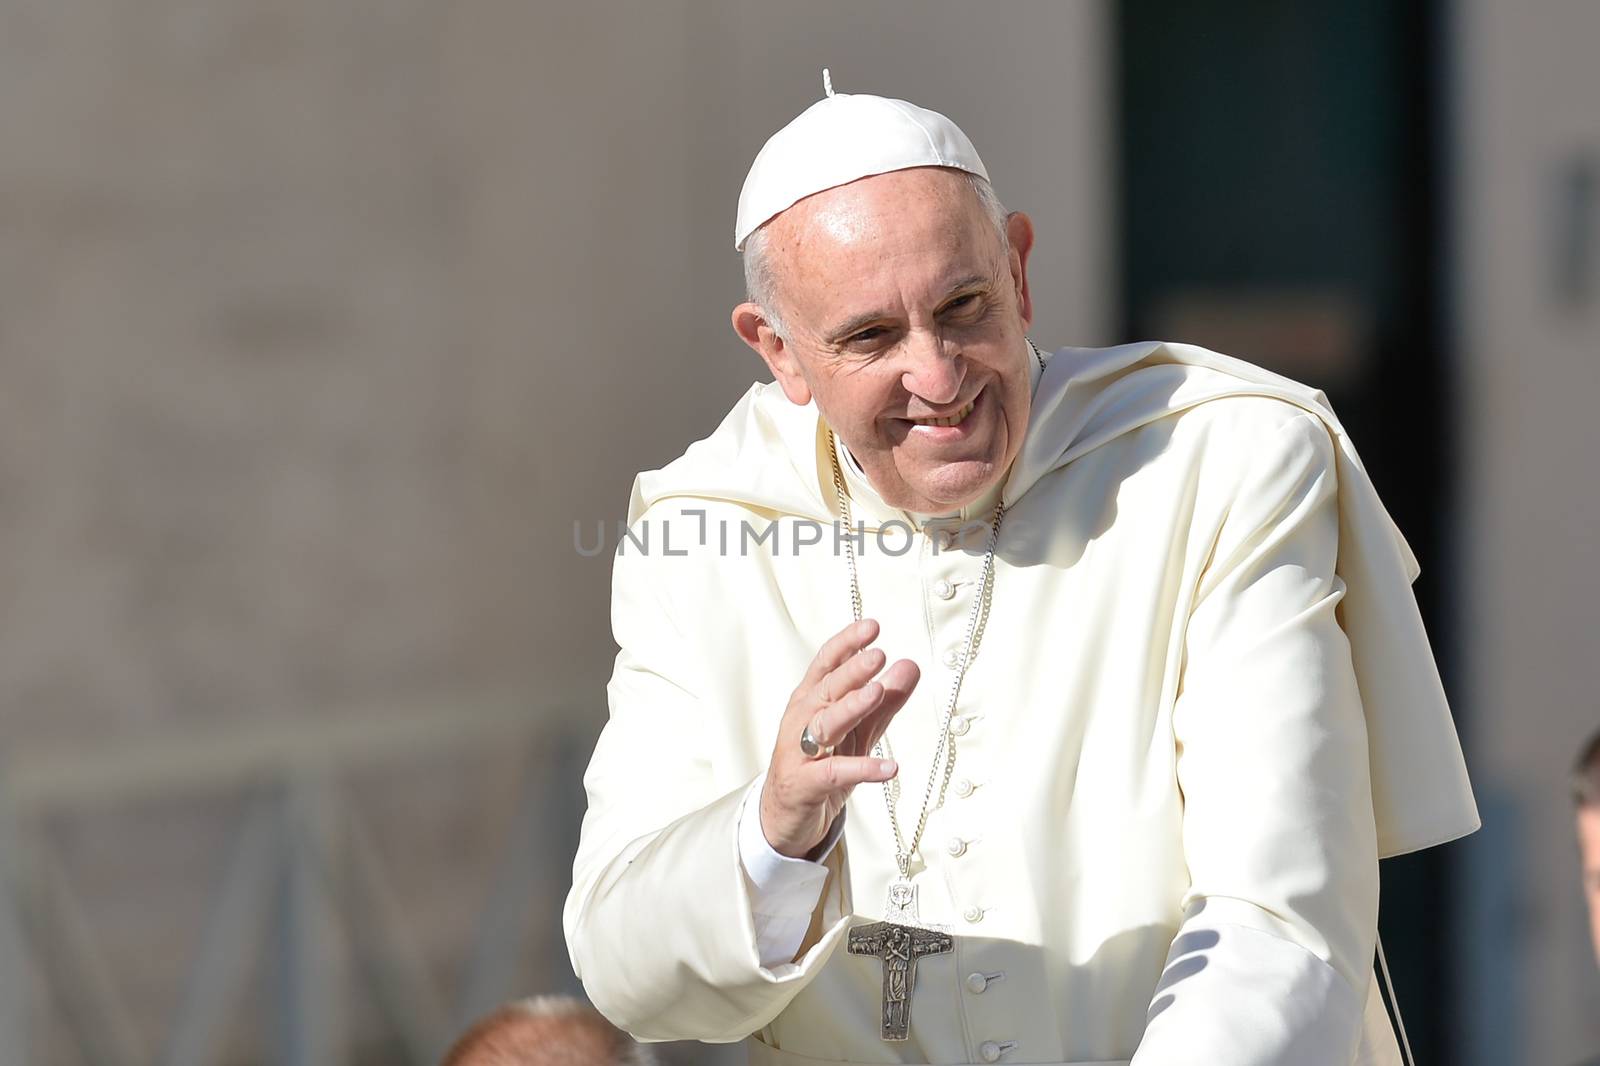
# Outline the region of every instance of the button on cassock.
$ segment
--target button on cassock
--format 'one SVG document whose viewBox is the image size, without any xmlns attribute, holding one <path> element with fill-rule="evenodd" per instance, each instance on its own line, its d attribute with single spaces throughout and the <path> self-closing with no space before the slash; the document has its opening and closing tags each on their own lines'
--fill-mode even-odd
<svg viewBox="0 0 1600 1066">
<path fill-rule="evenodd" d="M 951 719 L 949 726 L 949 730 L 952 735 L 959 736 L 965 736 L 970 727 L 970 719 L 965 716 L 957 716 Z"/>
<path fill-rule="evenodd" d="M 949 580 L 941 579 L 933 585 L 933 592 L 938 598 L 947 600 L 953 597 L 955 592 L 955 586 Z"/>
<path fill-rule="evenodd" d="M 961 798 L 966 798 L 970 796 L 974 790 L 974 785 L 972 781 L 964 776 L 955 780 L 953 784 L 953 788 L 957 796 Z"/>
<path fill-rule="evenodd" d="M 950 647 L 943 653 L 942 660 L 945 666 L 954 669 L 961 661 L 962 650 L 955 647 Z"/>
<path fill-rule="evenodd" d="M 963 919 L 970 923 L 976 923 L 982 920 L 983 916 L 983 909 L 975 905 L 969 905 L 963 912 Z"/>
<path fill-rule="evenodd" d="M 951 837 L 946 843 L 945 849 L 950 856 L 954 857 L 958 857 L 965 853 L 967 842 L 958 837 Z"/>
<path fill-rule="evenodd" d="M 982 972 L 973 972 L 966 977 L 965 982 L 967 989 L 974 994 L 982 994 L 990 982 L 1004 977 L 1004 971 L 986 973 Z"/>
</svg>

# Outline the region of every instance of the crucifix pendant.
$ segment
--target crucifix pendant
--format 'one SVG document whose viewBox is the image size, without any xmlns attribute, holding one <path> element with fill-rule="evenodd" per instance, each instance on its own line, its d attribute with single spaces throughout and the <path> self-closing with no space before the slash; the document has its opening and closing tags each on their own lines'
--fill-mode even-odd
<svg viewBox="0 0 1600 1066">
<path fill-rule="evenodd" d="M 909 1039 L 910 1001 L 915 981 L 916 962 L 919 958 L 953 951 L 953 938 L 950 934 L 923 927 L 918 923 L 915 887 L 901 878 L 890 885 L 887 920 L 851 928 L 848 937 L 848 953 L 875 956 L 881 960 L 883 969 L 881 1035 L 884 1041 L 903 1041 Z"/>
</svg>

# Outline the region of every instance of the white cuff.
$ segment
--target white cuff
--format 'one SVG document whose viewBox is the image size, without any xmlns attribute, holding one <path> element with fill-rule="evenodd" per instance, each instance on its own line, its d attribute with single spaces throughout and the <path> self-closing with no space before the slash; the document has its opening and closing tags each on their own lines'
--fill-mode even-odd
<svg viewBox="0 0 1600 1066">
<path fill-rule="evenodd" d="M 1353 1062 L 1363 1031 L 1364 998 L 1325 960 L 1295 941 L 1273 933 L 1260 908 L 1243 900 L 1212 896 L 1194 903 L 1174 940 L 1147 1015 L 1146 1030 L 1130 1066 L 1183 1066 L 1222 1063 L 1256 1066 L 1346 1066 Z"/>
<path fill-rule="evenodd" d="M 810 854 L 818 860 L 786 857 L 771 847 L 760 825 L 759 798 L 767 774 L 763 771 L 745 792 L 738 823 L 738 841 L 740 860 L 749 883 L 757 945 L 762 965 L 768 968 L 793 961 L 806 932 L 827 878 L 827 868 L 819 862 L 830 853 L 844 828 L 844 811 L 836 818 L 824 840 Z"/>
</svg>

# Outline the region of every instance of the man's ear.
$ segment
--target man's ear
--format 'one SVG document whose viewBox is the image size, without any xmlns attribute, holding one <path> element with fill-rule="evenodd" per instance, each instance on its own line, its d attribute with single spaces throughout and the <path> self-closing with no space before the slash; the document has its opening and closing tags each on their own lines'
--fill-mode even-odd
<svg viewBox="0 0 1600 1066">
<path fill-rule="evenodd" d="M 1027 263 L 1034 241 L 1034 232 L 1031 220 L 1026 213 L 1018 211 L 1008 214 L 1006 225 L 1009 247 L 1009 263 L 1011 276 L 1018 295 L 1019 307 L 1025 326 L 1032 326 L 1033 314 L 1027 275 Z"/>
<path fill-rule="evenodd" d="M 803 406 L 811 400 L 811 391 L 790 348 L 769 322 L 759 305 L 745 301 L 732 311 L 732 326 L 737 335 L 750 347 L 759 354 L 790 401 Z"/>
</svg>

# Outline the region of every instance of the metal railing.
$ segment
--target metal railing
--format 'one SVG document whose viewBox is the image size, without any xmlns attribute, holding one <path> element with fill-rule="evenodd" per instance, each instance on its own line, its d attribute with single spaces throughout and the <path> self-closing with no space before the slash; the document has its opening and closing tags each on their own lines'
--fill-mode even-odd
<svg viewBox="0 0 1600 1066">
<path fill-rule="evenodd" d="M 385 1061 L 435 1064 L 451 1039 L 470 1019 L 519 994 L 576 990 L 563 952 L 544 952 L 545 988 L 516 988 L 531 925 L 545 944 L 561 944 L 558 909 L 568 881 L 582 799 L 579 777 L 591 738 L 560 733 L 517 700 L 486 705 L 350 715 L 124 746 L 112 751 L 12 758 L 0 772 L 0 1064 L 38 1063 L 30 1002 L 39 987 L 87 1066 L 212 1066 L 219 1061 L 230 1026 L 241 1010 L 258 1010 L 274 1045 L 258 1058 L 288 1066 L 337 1066 L 353 1061 L 348 1032 L 348 992 L 342 974 L 322 963 L 329 936 L 343 936 L 354 975 L 374 1003 L 391 1047 Z M 245 796 L 207 912 L 196 918 L 200 933 L 181 999 L 171 1018 L 141 1026 L 95 935 L 93 922 L 46 825 L 55 816 L 86 818 L 151 802 L 212 802 Z M 394 877 L 346 783 L 353 773 L 422 765 L 433 755 L 456 755 L 482 745 L 521 745 L 527 754 L 515 811 L 477 913 L 475 940 L 457 988 L 442 988 L 393 890 Z M 244 1001 L 254 965 L 265 958 L 276 977 L 260 1001 Z"/>
</svg>

